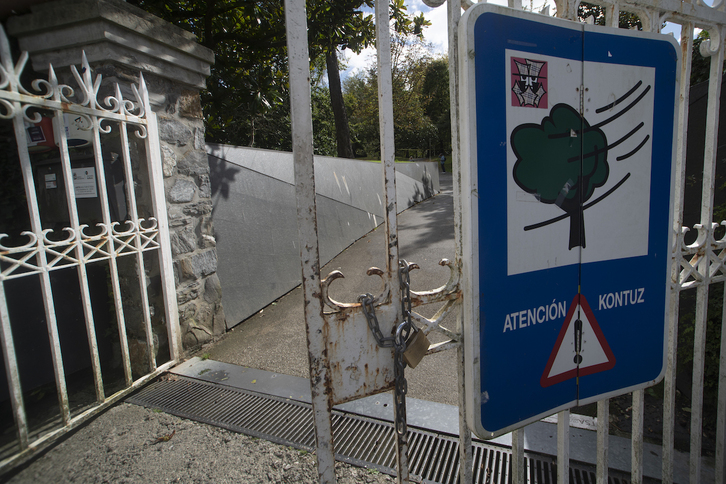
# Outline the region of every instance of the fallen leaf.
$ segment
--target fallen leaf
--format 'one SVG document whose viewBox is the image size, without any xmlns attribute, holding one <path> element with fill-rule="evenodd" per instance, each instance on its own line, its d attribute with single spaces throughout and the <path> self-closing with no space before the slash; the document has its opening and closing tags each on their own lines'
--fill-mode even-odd
<svg viewBox="0 0 726 484">
<path fill-rule="evenodd" d="M 156 439 L 155 443 L 168 442 L 175 434 L 176 430 L 169 434 L 167 434 Z"/>
</svg>

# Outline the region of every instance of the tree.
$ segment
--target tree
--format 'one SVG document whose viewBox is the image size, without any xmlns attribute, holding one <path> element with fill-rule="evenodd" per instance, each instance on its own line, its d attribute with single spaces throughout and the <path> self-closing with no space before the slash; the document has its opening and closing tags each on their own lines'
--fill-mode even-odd
<svg viewBox="0 0 726 484">
<path fill-rule="evenodd" d="M 357 152 L 362 153 L 369 157 L 377 157 L 380 151 L 379 140 L 378 118 L 377 81 L 375 70 L 370 70 L 366 73 L 357 73 L 348 77 L 344 83 L 345 99 L 346 108 L 350 115 L 352 142 Z"/>
<path fill-rule="evenodd" d="M 398 154 L 411 149 L 419 151 L 428 147 L 430 141 L 438 139 L 437 128 L 426 113 L 423 94 L 423 85 L 425 81 L 425 74 L 432 60 L 429 47 L 416 35 L 395 35 L 392 44 L 392 81 L 395 143 Z M 350 113 L 352 134 L 357 146 L 364 151 L 368 157 L 377 157 L 380 151 L 379 138 L 377 89 L 377 73 L 375 65 L 371 65 L 366 72 L 351 76 L 346 80 L 345 87 L 346 104 Z"/>
<path fill-rule="evenodd" d="M 331 98 L 327 87 L 323 86 L 314 86 L 311 93 L 312 107 L 313 136 L 314 152 L 315 154 L 327 156 L 336 156 L 337 151 L 336 146 L 336 130 L 331 103 Z"/>
<path fill-rule="evenodd" d="M 432 61 L 426 68 L 424 75 L 421 94 L 425 115 L 429 118 L 436 128 L 437 132 L 436 153 L 451 152 L 451 125 L 450 110 L 448 57 L 441 57 Z"/>
<path fill-rule="evenodd" d="M 326 61 L 329 83 L 329 90 L 331 110 L 334 116 L 334 120 L 336 128 L 336 134 L 337 156 L 344 158 L 355 158 L 355 154 L 352 146 L 348 118 L 343 99 L 342 86 L 338 66 L 337 50 L 333 49 L 326 54 Z"/>
<path fill-rule="evenodd" d="M 552 109 L 549 116 L 544 118 L 541 124 L 524 124 L 517 127 L 512 131 L 511 142 L 513 150 L 517 158 L 513 172 L 515 182 L 525 191 L 535 195 L 540 203 L 555 204 L 563 210 L 570 219 L 569 249 L 579 246 L 586 248 L 584 225 L 583 205 L 593 194 L 595 189 L 605 184 L 609 175 L 609 166 L 607 160 L 608 144 L 604 132 L 598 128 L 593 128 L 577 111 L 567 104 L 557 104 Z M 573 137 L 580 142 L 572 142 Z"/>
<path fill-rule="evenodd" d="M 252 146 L 265 146 L 260 144 L 260 128 L 270 124 L 270 115 L 278 114 L 287 97 L 287 66 L 283 2 L 278 0 L 180 0 L 172 3 L 162 0 L 128 0 L 143 9 L 195 34 L 199 43 L 215 52 L 215 61 L 207 82 L 207 89 L 201 93 L 206 121 L 206 135 L 208 141 L 223 142 Z"/>
<path fill-rule="evenodd" d="M 359 9 L 364 6 L 373 8 L 373 0 L 319 0 L 309 2 L 310 14 L 309 29 L 311 33 L 313 44 L 319 46 L 326 59 L 331 102 L 336 124 L 338 156 L 348 158 L 354 158 L 339 72 L 337 49 L 348 49 L 359 54 L 363 49 L 373 45 L 376 33 L 372 15 L 364 15 Z M 431 24 L 420 14 L 413 18 L 409 16 L 403 0 L 390 0 L 390 17 L 394 24 L 394 31 L 401 35 L 414 35 L 422 37 L 424 27 Z"/>
<path fill-rule="evenodd" d="M 309 2 L 310 17 L 309 28 L 311 44 L 318 46 L 319 51 L 311 50 L 311 56 L 321 55 L 325 57 L 328 79 L 330 102 L 335 121 L 336 131 L 337 153 L 339 157 L 354 158 L 354 154 L 351 143 L 348 120 L 344 105 L 337 53 L 338 49 L 348 48 L 357 53 L 372 44 L 375 37 L 375 28 L 372 15 L 363 15 L 359 8 L 364 5 L 372 8 L 373 4 L 371 0 L 345 0 L 334 2 L 321 0 Z"/>
<path fill-rule="evenodd" d="M 578 18 L 583 21 L 592 16 L 596 25 L 606 25 L 606 17 L 604 7 L 583 2 L 578 7 Z M 643 30 L 642 23 L 636 14 L 619 10 L 619 28 Z"/>
<path fill-rule="evenodd" d="M 271 121 L 271 117 L 286 117 L 282 110 L 289 96 L 288 90 L 285 20 L 282 0 L 180 0 L 172 3 L 161 0 L 128 0 L 132 3 L 195 34 L 200 43 L 214 51 L 215 61 L 202 98 L 207 125 L 207 140 L 212 141 L 279 149 L 283 148 L 280 140 L 291 137 L 289 132 L 279 131 L 274 135 L 269 131 L 287 126 L 284 120 Z M 344 114 L 338 74 L 337 49 L 349 48 L 357 52 L 372 44 L 375 34 L 372 16 L 358 10 L 364 6 L 372 6 L 372 0 L 308 0 L 308 24 L 309 50 L 314 63 L 321 57 L 329 59 L 328 65 L 331 105 L 341 131 L 338 135 L 340 145 L 345 145 L 344 121 L 339 121 Z M 413 19 L 407 14 L 402 0 L 392 0 L 391 9 L 394 26 L 404 31 L 420 31 L 427 23 L 422 15 Z"/>
</svg>

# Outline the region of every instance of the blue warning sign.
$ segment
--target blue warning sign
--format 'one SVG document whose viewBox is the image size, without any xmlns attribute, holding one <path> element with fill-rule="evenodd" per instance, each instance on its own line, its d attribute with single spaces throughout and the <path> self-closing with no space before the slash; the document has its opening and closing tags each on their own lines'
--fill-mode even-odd
<svg viewBox="0 0 726 484">
<path fill-rule="evenodd" d="M 485 4 L 476 4 L 462 18 L 462 156 L 465 305 L 467 380 L 471 427 L 481 438 L 493 437 L 563 409 L 655 384 L 664 372 L 672 208 L 673 165 L 679 47 L 669 36 L 596 27 Z"/>
</svg>

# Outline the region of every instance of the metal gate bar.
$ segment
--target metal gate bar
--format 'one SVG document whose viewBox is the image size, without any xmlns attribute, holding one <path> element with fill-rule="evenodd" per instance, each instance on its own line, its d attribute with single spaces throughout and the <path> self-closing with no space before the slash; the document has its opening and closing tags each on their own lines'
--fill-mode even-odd
<svg viewBox="0 0 726 484">
<path fill-rule="evenodd" d="M 50 65 L 47 78 L 32 81 L 32 90 L 25 89 L 20 80 L 29 57 L 24 51 L 15 64 L 4 29 L 0 25 L 0 120 L 12 122 L 26 197 L 30 228 L 19 234 L 0 234 L 0 335 L 19 451 L 0 462 L 0 472 L 16 464 L 173 365 L 181 353 L 176 296 L 156 119 L 150 107 L 147 88 L 142 76 L 138 87 L 132 86 L 134 100 L 124 99 L 119 87 L 101 103 L 96 97 L 101 86 L 101 75 L 94 77 L 84 54 L 81 60 L 81 72 L 71 65 L 71 72 L 77 84 L 75 88 L 60 82 Z M 39 436 L 30 437 L 27 412 L 8 305 L 6 281 L 22 278 L 39 278 L 52 362 L 53 374 L 62 426 Z M 52 272 L 73 269 L 77 273 L 80 304 L 83 315 L 96 401 L 91 408 L 72 416 L 66 382 L 67 378 L 56 310 L 61 294 L 52 281 Z M 49 228 L 39 205 L 36 186 L 40 183 L 28 147 L 27 125 L 41 123 L 44 115 L 53 120 L 66 208 L 67 226 L 60 231 Z M 125 388 L 109 396 L 103 380 L 88 272 L 89 265 L 107 264 L 117 325 Z M 80 219 L 68 136 L 65 128 L 70 113 L 88 135 L 93 152 L 94 188 L 97 192 L 102 222 L 91 228 Z M 129 345 L 117 259 L 134 255 L 140 298 L 149 368 L 134 380 L 129 352 Z M 171 361 L 159 366 L 155 360 L 154 346 L 144 253 L 153 252 L 158 258 L 165 318 Z M 102 136 L 118 130 L 128 215 L 127 220 L 113 220 L 106 178 L 106 165 L 110 160 L 104 160 Z M 145 219 L 139 215 L 135 195 L 135 181 L 131 167 L 130 143 L 127 130 L 134 131 L 145 151 L 153 214 Z M 3 239 L 10 238 L 16 245 L 19 238 L 26 241 L 14 246 Z M 78 102 L 70 100 L 75 95 Z"/>
<path fill-rule="evenodd" d="M 335 483 L 335 475 L 332 422 L 330 413 L 333 405 L 331 386 L 330 365 L 327 348 L 328 334 L 323 315 L 322 293 L 316 212 L 311 99 L 309 78 L 310 72 L 307 31 L 307 15 L 304 1 L 285 0 L 285 11 L 290 79 L 291 117 L 296 199 L 305 317 L 308 347 L 312 403 L 315 425 L 318 471 L 320 483 Z"/>
<path fill-rule="evenodd" d="M 665 378 L 663 482 L 672 484 L 675 431 L 675 383 L 678 325 L 679 295 L 682 290 L 696 288 L 697 296 L 691 424 L 691 451 L 690 482 L 699 483 L 703 409 L 703 385 L 708 295 L 710 285 L 725 280 L 724 259 L 726 244 L 725 238 L 716 239 L 714 233 L 720 221 L 713 222 L 714 175 L 719 113 L 719 102 L 724 56 L 724 42 L 726 15 L 723 2 L 716 2 L 711 6 L 699 1 L 694 2 L 637 0 L 618 1 L 591 1 L 605 9 L 607 26 L 617 27 L 620 11 L 638 14 L 644 29 L 658 33 L 665 20 L 681 25 L 682 60 L 680 78 L 680 97 L 677 139 L 674 226 L 677 242 L 674 248 L 671 283 L 670 327 L 668 341 L 667 369 Z M 687 229 L 682 229 L 684 196 L 686 146 L 691 66 L 694 26 L 709 31 L 711 40 L 702 43 L 701 54 L 711 58 L 701 211 L 700 223 L 694 227 L 698 232 L 697 241 L 687 246 L 683 240 Z M 640 391 L 633 394 L 632 466 L 634 482 L 642 482 L 643 411 L 644 393 Z M 602 483 L 608 479 L 608 400 L 598 402 L 598 429 L 599 435 L 597 480 Z M 724 482 L 724 440 L 726 436 L 726 385 L 719 385 L 716 455 L 718 484 Z M 558 17 L 577 21 L 578 0 L 555 1 Z M 522 457 L 515 446 L 514 482 L 526 482 L 520 471 Z M 721 345 L 720 382 L 726 381 L 726 337 Z M 558 461 L 567 463 L 568 447 L 564 432 L 559 443 Z M 457 126 L 458 94 L 452 86 L 452 125 Z M 565 482 L 569 477 L 565 464 L 558 469 L 558 482 Z M 509 7 L 522 8 L 521 1 L 511 0 Z M 454 174 L 457 181 L 458 158 L 454 154 Z M 471 0 L 462 1 L 464 9 L 474 4 Z M 453 145 L 457 146 L 458 135 L 452 131 Z M 726 314 L 721 314 L 721 320 L 726 323 Z M 461 232 L 457 228 L 457 243 Z M 450 43 L 455 39 L 450 34 Z M 460 191 L 468 188 L 459 186 Z"/>
</svg>

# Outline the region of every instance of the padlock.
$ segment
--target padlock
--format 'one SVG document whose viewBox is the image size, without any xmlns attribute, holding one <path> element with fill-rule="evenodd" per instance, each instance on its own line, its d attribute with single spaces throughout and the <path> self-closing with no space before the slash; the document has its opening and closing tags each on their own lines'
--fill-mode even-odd
<svg viewBox="0 0 726 484">
<path fill-rule="evenodd" d="M 426 335 L 420 329 L 413 326 L 413 331 L 407 342 L 406 349 L 403 353 L 403 359 L 411 369 L 415 368 L 428 351 L 429 345 L 429 341 Z"/>
</svg>

